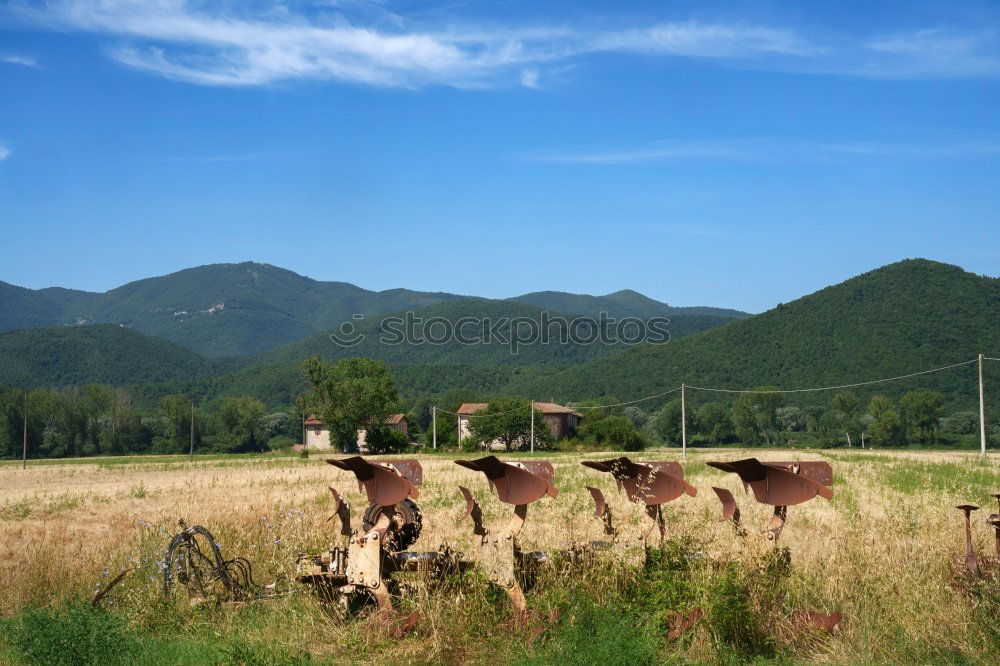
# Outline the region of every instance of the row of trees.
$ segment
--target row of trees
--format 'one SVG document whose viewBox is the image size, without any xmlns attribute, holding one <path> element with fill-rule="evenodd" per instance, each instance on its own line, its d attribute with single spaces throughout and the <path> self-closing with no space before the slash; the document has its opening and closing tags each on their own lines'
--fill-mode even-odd
<svg viewBox="0 0 1000 666">
<path fill-rule="evenodd" d="M 200 407 L 192 412 L 193 404 L 182 395 L 169 395 L 160 399 L 154 408 L 140 409 L 129 390 L 101 385 L 86 385 L 79 388 L 61 390 L 37 389 L 28 392 L 11 388 L 0 390 L 0 458 L 16 458 L 21 456 L 25 417 L 25 397 L 27 401 L 28 457 L 68 457 L 146 453 L 186 453 L 189 449 L 193 430 L 195 448 L 200 451 L 233 452 L 259 451 L 286 445 L 298 436 L 299 417 L 289 411 L 267 412 L 263 403 L 249 396 L 225 398 L 210 408 Z"/>
<path fill-rule="evenodd" d="M 864 406 L 852 391 L 837 392 L 827 405 L 785 405 L 783 395 L 760 386 L 759 392 L 741 394 L 732 402 L 710 401 L 695 405 L 689 400 L 686 413 L 689 442 L 776 446 L 810 444 L 825 446 L 865 444 L 884 447 L 937 444 L 944 434 L 963 435 L 978 432 L 978 414 L 964 411 L 945 417 L 943 395 L 933 391 L 913 391 L 896 400 L 877 394 Z M 344 359 L 330 364 L 315 356 L 301 365 L 309 389 L 284 410 L 268 412 L 262 402 L 250 396 L 231 397 L 194 410 L 194 442 L 198 451 L 241 452 L 283 448 L 301 440 L 300 419 L 304 413 L 316 413 L 330 430 L 331 442 L 344 451 L 355 447 L 358 430 L 366 430 L 369 449 L 376 453 L 396 451 L 409 445 L 406 436 L 384 425 L 386 417 L 402 408 L 393 378 L 384 362 L 363 358 Z M 153 408 L 140 408 L 128 390 L 98 384 L 69 389 L 0 389 L 0 458 L 20 457 L 26 394 L 30 457 L 57 457 L 143 453 L 186 453 L 192 432 L 192 403 L 183 395 L 166 395 Z M 575 405 L 585 416 L 569 445 L 635 451 L 655 441 L 675 445 L 681 442 L 682 403 L 676 397 L 651 414 L 637 406 L 619 408 L 592 401 Z M 470 421 L 471 436 L 462 441 L 467 448 L 498 440 L 513 449 L 527 443 L 532 433 L 530 401 L 512 396 L 489 399 L 489 408 Z M 454 390 L 436 401 L 420 400 L 407 405 L 412 434 L 431 442 L 432 403 L 447 408 L 436 415 L 439 448 L 458 449 L 455 408 L 481 397 Z M 545 449 L 556 445 L 541 415 L 535 412 L 535 448 Z M 992 437 L 1000 437 L 1000 426 L 992 424 Z"/>
<path fill-rule="evenodd" d="M 735 441 L 748 445 L 786 445 L 807 438 L 822 446 L 845 444 L 849 446 L 871 445 L 885 447 L 939 444 L 943 434 L 961 435 L 978 432 L 978 413 L 963 411 L 946 418 L 943 412 L 944 396 L 936 391 L 915 391 L 904 394 L 897 402 L 884 395 L 875 395 L 864 407 L 853 392 L 842 391 L 835 394 L 827 405 L 799 406 L 785 404 L 781 393 L 743 393 L 730 404 L 712 401 L 687 409 L 687 431 L 714 444 Z M 673 398 L 654 415 L 632 412 L 633 422 L 651 432 L 657 439 L 673 444 L 681 442 L 681 401 Z M 758 391 L 767 391 L 769 387 L 760 387 Z"/>
</svg>

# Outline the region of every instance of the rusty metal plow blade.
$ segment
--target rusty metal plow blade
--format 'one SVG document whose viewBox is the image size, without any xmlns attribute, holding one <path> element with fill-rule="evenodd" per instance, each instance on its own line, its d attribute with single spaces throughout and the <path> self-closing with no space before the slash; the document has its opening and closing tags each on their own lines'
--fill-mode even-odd
<svg viewBox="0 0 1000 666">
<path fill-rule="evenodd" d="M 708 462 L 708 466 L 739 475 L 745 489 L 752 491 L 756 500 L 760 503 L 774 506 L 774 511 L 768 526 L 764 531 L 768 539 L 776 543 L 787 519 L 787 507 L 805 502 L 817 496 L 832 500 L 832 468 L 826 461 L 786 462 L 762 462 L 753 457 L 731 462 Z M 720 488 L 714 489 L 723 506 L 723 520 L 733 519 L 738 525 L 738 509 L 730 492 Z"/>
<path fill-rule="evenodd" d="M 335 517 L 340 519 L 341 526 L 341 535 L 349 537 L 352 535 L 353 531 L 350 524 L 350 506 L 348 502 L 342 498 L 340 494 L 333 486 L 327 487 L 333 496 L 334 504 L 334 509 L 332 514 L 327 518 L 326 522 L 332 521 Z"/>
<path fill-rule="evenodd" d="M 492 583 L 504 589 L 516 611 L 525 612 L 527 605 L 523 590 L 518 580 L 519 569 L 525 558 L 518 547 L 517 538 L 525 522 L 528 505 L 546 496 L 555 497 L 558 492 L 553 484 L 554 472 L 552 465 L 546 461 L 514 462 L 504 462 L 492 455 L 474 460 L 455 460 L 457 465 L 485 474 L 491 487 L 502 502 L 514 505 L 514 511 L 508 524 L 501 529 L 491 530 L 483 524 L 481 508 L 470 491 L 462 485 L 458 487 L 466 502 L 466 511 L 464 515 L 473 521 L 473 531 L 481 540 L 482 567 Z"/>
<path fill-rule="evenodd" d="M 995 546 L 998 570 L 1000 570 L 1000 493 L 991 495 L 998 500 L 998 513 L 991 514 L 986 520 L 987 524 L 994 528 L 995 532 Z"/>
<path fill-rule="evenodd" d="M 732 494 L 728 489 L 721 488 L 712 486 L 713 490 L 722 504 L 722 516 L 719 521 L 724 521 L 731 520 L 736 528 L 738 528 L 741 516 L 740 511 Z"/>
<path fill-rule="evenodd" d="M 603 461 L 582 461 L 581 464 L 589 468 L 612 475 L 619 490 L 624 492 L 629 501 L 645 505 L 645 515 L 650 519 L 644 528 L 629 530 L 615 526 L 610 508 L 602 492 L 598 488 L 587 487 L 595 503 L 595 516 L 604 522 L 605 533 L 612 537 L 612 545 L 625 560 L 640 565 L 645 559 L 646 548 L 654 528 L 658 529 L 661 541 L 666 531 L 661 505 L 683 495 L 696 496 L 697 490 L 683 480 L 683 468 L 676 462 L 635 463 L 625 456 Z"/>
</svg>

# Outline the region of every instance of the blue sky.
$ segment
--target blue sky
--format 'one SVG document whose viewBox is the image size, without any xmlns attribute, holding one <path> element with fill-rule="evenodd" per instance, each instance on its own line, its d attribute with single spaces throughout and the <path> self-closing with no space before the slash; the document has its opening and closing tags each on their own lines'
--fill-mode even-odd
<svg viewBox="0 0 1000 666">
<path fill-rule="evenodd" d="M 1000 275 L 1000 6 L 988 3 L 556 2 L 203 2 L 176 0 L 0 2 L 0 224 L 3 238 L 0 280 L 35 288 L 55 285 L 97 290 L 203 263 L 252 260 L 276 264 L 318 279 L 346 280 L 374 290 L 399 286 L 501 297 L 545 288 L 599 294 L 629 287 L 676 305 L 710 304 L 759 311 L 894 260 L 920 256 L 957 264 L 978 273 Z"/>
</svg>

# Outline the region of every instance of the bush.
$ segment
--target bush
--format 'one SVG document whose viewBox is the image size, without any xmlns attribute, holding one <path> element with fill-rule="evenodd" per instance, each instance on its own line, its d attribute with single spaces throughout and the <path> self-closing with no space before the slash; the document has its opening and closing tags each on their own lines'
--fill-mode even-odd
<svg viewBox="0 0 1000 666">
<path fill-rule="evenodd" d="M 141 650 L 140 640 L 131 632 L 126 620 L 98 608 L 94 608 L 85 603 L 78 603 L 59 610 L 27 608 L 13 620 L 7 632 L 9 641 L 13 648 L 30 663 L 73 666 L 88 664 L 130 664 Z"/>
<path fill-rule="evenodd" d="M 282 450 L 288 450 L 296 444 L 300 443 L 299 439 L 285 434 L 279 434 L 270 438 L 267 442 L 268 449 L 273 451 Z"/>
<path fill-rule="evenodd" d="M 971 411 L 964 411 L 953 414 L 952 416 L 941 419 L 941 430 L 946 433 L 953 434 L 977 434 L 979 431 L 979 416 L 977 412 Z"/>
<path fill-rule="evenodd" d="M 598 421 L 592 422 L 585 422 L 580 434 L 583 439 L 605 448 L 615 450 L 636 451 L 644 449 L 647 443 L 642 434 L 637 430 L 629 419 L 623 416 L 609 416 Z"/>
<path fill-rule="evenodd" d="M 368 430 L 366 436 L 365 442 L 370 453 L 375 454 L 383 454 L 396 453 L 404 451 L 409 447 L 409 441 L 407 436 L 403 433 L 390 427 L 384 426 L 378 426 Z"/>
</svg>

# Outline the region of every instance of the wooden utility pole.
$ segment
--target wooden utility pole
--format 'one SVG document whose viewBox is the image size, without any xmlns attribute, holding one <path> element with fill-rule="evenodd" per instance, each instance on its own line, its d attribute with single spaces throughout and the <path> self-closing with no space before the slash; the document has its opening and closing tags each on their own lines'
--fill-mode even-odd
<svg viewBox="0 0 1000 666">
<path fill-rule="evenodd" d="M 194 443 L 194 428 L 195 408 L 193 402 L 191 404 L 190 433 L 190 437 L 189 462 L 193 462 Z"/>
<path fill-rule="evenodd" d="M 530 403 L 530 424 L 531 422 L 530 431 L 530 453 L 533 454 L 534 452 L 534 445 L 535 439 L 534 434 L 535 424 L 533 402 L 532 400 Z"/>
<path fill-rule="evenodd" d="M 436 406 L 432 406 L 432 435 L 433 449 L 437 449 L 436 421 Z"/>
<path fill-rule="evenodd" d="M 978 357 L 979 402 L 980 430 L 981 456 L 986 459 L 986 446 L 984 397 L 983 366 L 984 355 L 981 352 Z"/>
<path fill-rule="evenodd" d="M 683 383 L 681 385 L 682 427 L 682 460 L 686 460 L 686 414 L 685 391 L 685 387 Z"/>
<path fill-rule="evenodd" d="M 22 469 L 26 469 L 27 454 L 28 448 L 28 391 L 25 389 L 24 398 L 24 410 L 23 417 L 24 415 L 23 432 L 23 450 Z"/>
</svg>

